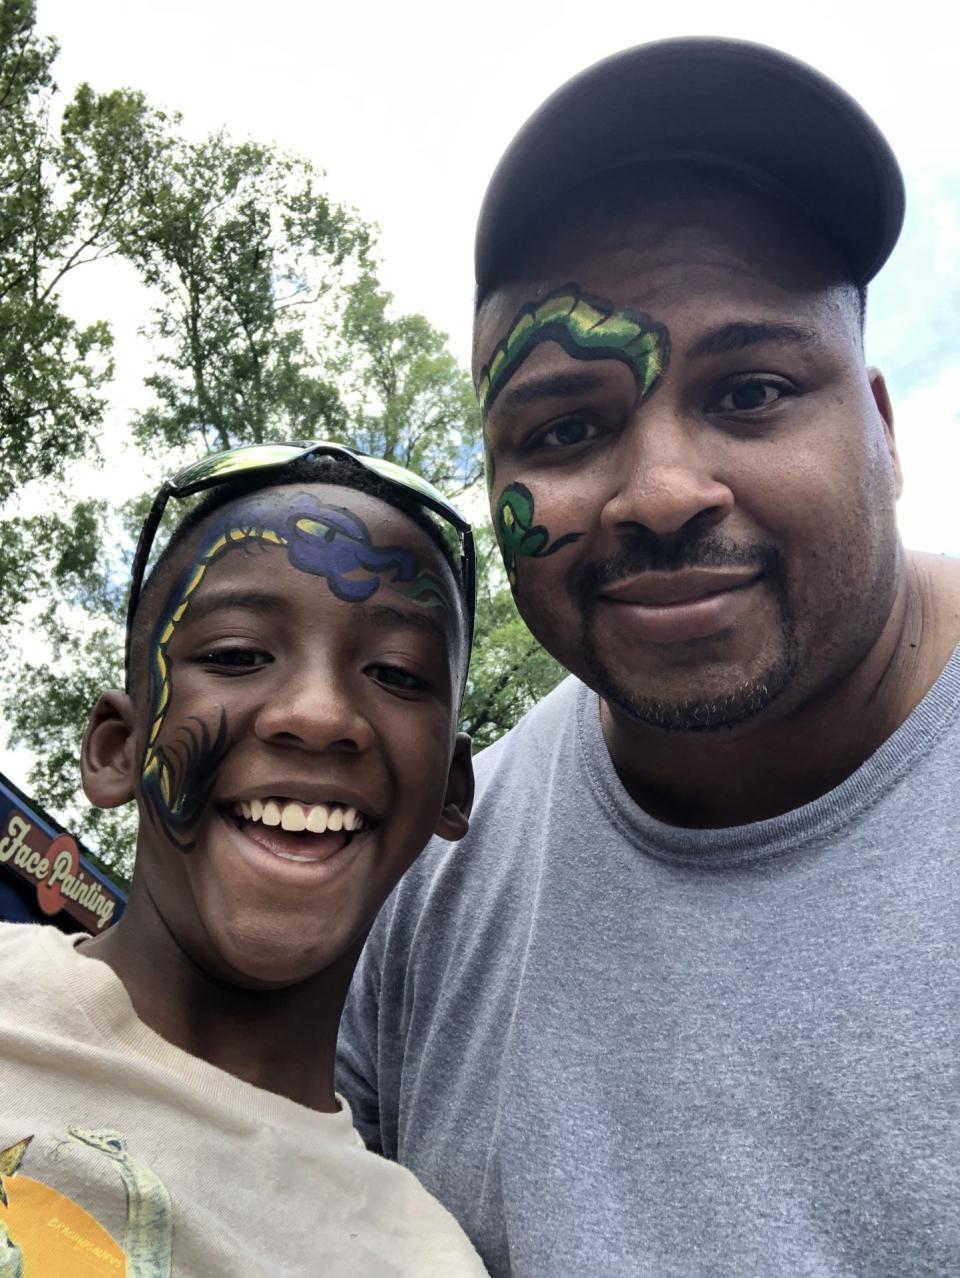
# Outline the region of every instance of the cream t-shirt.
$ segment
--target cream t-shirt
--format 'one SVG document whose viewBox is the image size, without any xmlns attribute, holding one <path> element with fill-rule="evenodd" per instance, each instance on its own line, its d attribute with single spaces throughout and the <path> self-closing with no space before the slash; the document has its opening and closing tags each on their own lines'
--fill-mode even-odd
<svg viewBox="0 0 960 1278">
<path fill-rule="evenodd" d="M 297 1278 L 301 1275 L 359 1278 L 457 1278 L 487 1273 L 469 1241 L 452 1217 L 407 1170 L 365 1150 L 344 1104 L 338 1114 L 321 1114 L 242 1081 L 170 1044 L 139 1020 L 121 982 L 107 964 L 78 954 L 75 941 L 51 926 L 0 923 L 0 1278 Z"/>
</svg>

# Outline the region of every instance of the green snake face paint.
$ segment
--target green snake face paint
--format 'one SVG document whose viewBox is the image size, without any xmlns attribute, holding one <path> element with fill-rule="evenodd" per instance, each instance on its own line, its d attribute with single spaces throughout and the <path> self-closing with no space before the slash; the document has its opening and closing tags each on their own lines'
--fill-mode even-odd
<svg viewBox="0 0 960 1278">
<path fill-rule="evenodd" d="M 534 524 L 534 496 L 527 487 L 517 482 L 506 487 L 498 499 L 495 516 L 503 560 L 511 588 L 515 589 L 517 584 L 516 561 L 519 556 L 542 558 L 552 554 L 583 536 L 582 532 L 572 532 L 556 538 L 551 544 L 547 528 Z"/>
<path fill-rule="evenodd" d="M 210 799 L 217 772 L 230 747 L 229 726 L 223 710 L 216 726 L 189 717 L 171 741 L 161 742 L 161 733 L 172 697 L 172 676 L 168 648 L 213 564 L 230 551 L 258 547 L 283 547 L 290 565 L 307 574 L 325 579 L 333 595 L 346 602 L 365 602 L 384 585 L 421 608 L 453 609 L 448 588 L 438 575 L 421 569 L 416 556 L 408 547 L 375 545 L 365 524 L 351 510 L 294 492 L 289 503 L 264 523 L 254 523 L 248 510 L 232 508 L 212 524 L 195 558 L 172 591 L 155 624 L 151 646 L 152 699 L 149 734 L 141 767 L 142 791 L 151 815 L 164 829 L 171 841 L 185 852 L 194 845 L 189 833 Z"/>
<path fill-rule="evenodd" d="M 627 365 L 635 378 L 641 401 L 653 392 L 669 361 L 669 337 L 666 329 L 641 312 L 616 309 L 612 303 L 585 293 L 577 285 L 569 284 L 554 291 L 544 301 L 528 303 L 516 315 L 505 337 L 498 343 L 488 364 L 481 369 L 477 390 L 484 418 L 500 393 L 531 353 L 542 343 L 554 342 L 577 360 L 616 360 Z M 516 481 L 506 486 L 497 500 L 494 518 L 508 579 L 513 590 L 517 584 L 517 561 L 520 556 L 543 558 L 584 536 L 582 532 L 569 532 L 551 541 L 547 528 L 534 522 L 534 496 L 527 486 Z M 487 484 L 492 488 L 495 474 L 495 459 L 488 440 L 485 444 Z"/>
<path fill-rule="evenodd" d="M 641 312 L 618 310 L 610 303 L 583 293 L 577 285 L 569 284 L 555 291 L 541 302 L 529 303 L 519 311 L 506 335 L 496 347 L 490 360 L 480 371 L 477 392 L 482 412 L 486 416 L 499 393 L 534 349 L 543 342 L 557 342 L 571 357 L 579 359 L 616 359 L 628 366 L 636 379 L 641 398 L 645 398 L 652 392 L 667 366 L 669 358 L 669 337 L 666 329 Z"/>
</svg>

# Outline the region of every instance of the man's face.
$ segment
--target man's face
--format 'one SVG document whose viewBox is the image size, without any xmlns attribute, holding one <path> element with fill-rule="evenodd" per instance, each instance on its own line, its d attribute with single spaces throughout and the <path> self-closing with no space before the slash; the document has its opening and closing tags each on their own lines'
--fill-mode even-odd
<svg viewBox="0 0 960 1278">
<path fill-rule="evenodd" d="M 181 553 L 156 614 L 150 649 L 149 697 L 141 696 L 138 873 L 170 933 L 200 967 L 234 984 L 286 984 L 320 972 L 360 943 L 387 894 L 433 833 L 451 834 L 444 812 L 449 776 L 470 768 L 464 740 L 455 741 L 463 621 L 451 572 L 431 540 L 401 513 L 369 495 L 326 484 L 271 489 L 225 507 L 206 520 Z"/>
<path fill-rule="evenodd" d="M 641 722 L 685 732 L 752 723 L 758 715 L 785 713 L 850 671 L 876 638 L 891 608 L 898 559 L 894 511 L 898 479 L 892 438 L 863 363 L 856 299 L 835 263 L 802 226 L 771 202 L 722 187 L 651 203 L 632 214 L 569 226 L 548 236 L 523 278 L 499 289 L 480 307 L 475 375 L 484 406 L 493 519 L 519 610 L 536 637 L 566 667 Z"/>
</svg>

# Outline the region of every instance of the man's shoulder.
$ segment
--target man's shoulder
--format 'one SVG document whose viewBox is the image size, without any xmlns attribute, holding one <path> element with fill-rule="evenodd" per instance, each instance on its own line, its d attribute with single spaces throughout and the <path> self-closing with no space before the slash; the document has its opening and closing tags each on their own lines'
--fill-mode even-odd
<svg viewBox="0 0 960 1278">
<path fill-rule="evenodd" d="M 566 771 L 575 757 L 578 704 L 584 686 L 570 676 L 527 712 L 510 731 L 475 757 L 476 793 L 468 833 L 454 844 L 436 836 L 400 881 L 381 913 L 374 931 L 391 932 L 417 918 L 428 903 L 445 908 L 442 903 L 474 899 L 494 890 L 509 859 L 506 849 L 536 817 L 535 808 L 548 801 L 549 776 Z M 469 879 L 474 894 L 461 895 Z M 520 873 L 522 866 L 514 866 L 513 874 Z"/>
<path fill-rule="evenodd" d="M 554 753 L 569 742 L 569 734 L 575 731 L 578 702 L 584 687 L 574 676 L 568 676 L 519 720 L 516 725 L 494 743 L 474 756 L 474 768 L 477 780 L 477 804 L 486 800 L 492 784 L 508 784 L 518 771 L 541 766 L 544 752 Z"/>
</svg>

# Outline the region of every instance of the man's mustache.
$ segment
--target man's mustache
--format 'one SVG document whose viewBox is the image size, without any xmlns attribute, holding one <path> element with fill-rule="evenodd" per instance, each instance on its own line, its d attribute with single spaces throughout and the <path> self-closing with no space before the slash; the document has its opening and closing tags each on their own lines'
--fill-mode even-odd
<svg viewBox="0 0 960 1278">
<path fill-rule="evenodd" d="M 754 568 L 766 575 L 781 576 L 782 556 L 775 544 L 768 542 L 739 543 L 708 530 L 684 527 L 674 534 L 662 536 L 638 526 L 616 553 L 604 561 L 579 565 L 570 576 L 574 594 L 581 606 L 588 606 L 602 588 L 646 572 L 670 572 L 693 568 Z"/>
</svg>

